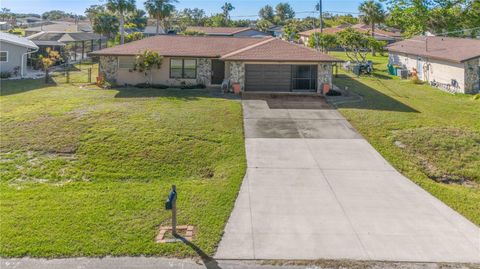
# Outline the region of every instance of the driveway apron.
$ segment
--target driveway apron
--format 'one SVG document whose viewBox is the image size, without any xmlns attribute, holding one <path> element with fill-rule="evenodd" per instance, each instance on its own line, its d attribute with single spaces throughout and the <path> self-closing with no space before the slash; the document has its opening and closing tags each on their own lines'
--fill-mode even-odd
<svg viewBox="0 0 480 269">
<path fill-rule="evenodd" d="M 233 211 L 227 224 L 215 258 L 220 259 L 341 259 L 434 262 L 480 262 L 480 229 L 462 216 L 435 198 L 395 170 L 366 140 L 362 138 L 338 111 L 329 108 L 322 98 L 285 98 L 254 100 L 243 100 L 245 139 L 248 168 Z"/>
</svg>

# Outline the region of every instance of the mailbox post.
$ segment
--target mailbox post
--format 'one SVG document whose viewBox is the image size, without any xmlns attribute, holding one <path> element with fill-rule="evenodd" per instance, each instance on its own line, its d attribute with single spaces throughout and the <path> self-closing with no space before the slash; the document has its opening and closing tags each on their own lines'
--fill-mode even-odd
<svg viewBox="0 0 480 269">
<path fill-rule="evenodd" d="M 176 220 L 176 197 L 177 199 L 176 186 L 172 184 L 172 188 L 170 193 L 166 202 L 166 209 L 168 210 L 172 210 L 172 233 L 174 236 L 177 235 L 176 228 L 177 221 Z"/>
</svg>

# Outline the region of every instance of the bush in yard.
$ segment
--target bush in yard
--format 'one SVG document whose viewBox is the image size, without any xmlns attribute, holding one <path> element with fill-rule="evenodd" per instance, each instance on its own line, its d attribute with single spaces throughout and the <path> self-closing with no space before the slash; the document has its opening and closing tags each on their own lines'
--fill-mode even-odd
<svg viewBox="0 0 480 269">
<path fill-rule="evenodd" d="M 39 62 L 40 66 L 45 72 L 45 83 L 48 83 L 49 79 L 49 68 L 55 64 L 55 63 L 61 59 L 60 54 L 59 52 L 54 50 L 50 48 L 46 48 L 46 55 L 40 55 L 39 58 Z"/>
<path fill-rule="evenodd" d="M 142 54 L 137 56 L 135 60 L 135 62 L 133 70 L 136 71 L 143 73 L 147 79 L 146 83 L 151 84 L 152 80 L 152 71 L 151 73 L 152 68 L 155 68 L 160 69 L 163 59 L 164 58 L 157 53 L 158 52 L 151 51 L 147 49 Z"/>
</svg>

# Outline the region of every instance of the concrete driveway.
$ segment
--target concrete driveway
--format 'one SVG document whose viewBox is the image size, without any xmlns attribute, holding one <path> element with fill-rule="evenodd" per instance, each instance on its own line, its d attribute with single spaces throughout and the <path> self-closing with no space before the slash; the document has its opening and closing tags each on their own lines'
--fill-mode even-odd
<svg viewBox="0 0 480 269">
<path fill-rule="evenodd" d="M 315 97 L 302 98 L 290 97 L 259 100 L 243 100 L 244 120 L 248 169 L 233 211 L 215 257 L 219 259 L 343 259 L 432 262 L 480 262 L 480 229 L 396 171 L 336 110 L 330 109 L 321 98 Z"/>
</svg>

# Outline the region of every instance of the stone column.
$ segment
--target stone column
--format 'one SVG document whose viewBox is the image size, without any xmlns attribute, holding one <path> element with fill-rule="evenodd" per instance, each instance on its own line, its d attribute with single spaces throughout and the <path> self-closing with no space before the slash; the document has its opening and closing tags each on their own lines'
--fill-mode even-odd
<svg viewBox="0 0 480 269">
<path fill-rule="evenodd" d="M 230 69 L 230 74 L 229 78 L 230 78 L 232 84 L 235 83 L 239 83 L 241 87 L 242 92 L 243 91 L 245 86 L 245 66 L 243 62 L 233 61 L 229 63 Z"/>
<path fill-rule="evenodd" d="M 117 57 L 111 56 L 100 56 L 99 63 L 99 73 L 103 76 L 104 76 L 105 80 L 109 82 L 114 83 L 116 82 L 118 67 L 118 61 Z"/>
<path fill-rule="evenodd" d="M 206 86 L 210 86 L 211 84 L 212 68 L 211 59 L 205 58 L 200 58 L 198 59 L 197 60 L 197 82 L 198 84 L 202 84 Z"/>
<path fill-rule="evenodd" d="M 317 84 L 317 93 L 322 93 L 323 88 L 323 84 L 329 84 L 331 89 L 332 87 L 332 64 L 327 62 L 323 62 L 318 64 Z"/>
<path fill-rule="evenodd" d="M 476 58 L 478 59 L 473 59 L 465 62 L 465 76 L 464 89 L 464 93 L 476 93 L 480 92 L 480 58 Z"/>
</svg>

